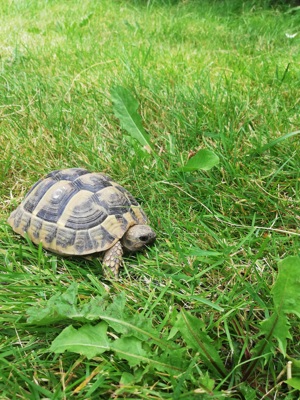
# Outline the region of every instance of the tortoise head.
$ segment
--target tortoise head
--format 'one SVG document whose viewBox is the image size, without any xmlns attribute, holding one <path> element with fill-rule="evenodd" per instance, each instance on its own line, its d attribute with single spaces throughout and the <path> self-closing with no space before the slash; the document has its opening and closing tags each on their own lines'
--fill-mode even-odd
<svg viewBox="0 0 300 400">
<path fill-rule="evenodd" d="M 122 239 L 122 243 L 125 249 L 131 252 L 134 252 L 139 250 L 146 245 L 151 244 L 155 241 L 156 235 L 153 229 L 148 225 L 136 225 L 131 227 L 130 227 L 124 235 Z"/>
</svg>

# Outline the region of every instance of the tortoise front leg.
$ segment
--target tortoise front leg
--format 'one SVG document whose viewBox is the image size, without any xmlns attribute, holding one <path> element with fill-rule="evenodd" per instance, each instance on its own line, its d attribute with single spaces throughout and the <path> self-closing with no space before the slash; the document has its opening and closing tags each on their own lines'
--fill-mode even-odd
<svg viewBox="0 0 300 400">
<path fill-rule="evenodd" d="M 105 252 L 103 260 L 103 264 L 105 267 L 109 267 L 110 269 L 113 273 L 116 279 L 117 277 L 118 279 L 118 274 L 119 268 L 122 262 L 123 249 L 121 244 L 119 240 L 117 243 Z"/>
</svg>

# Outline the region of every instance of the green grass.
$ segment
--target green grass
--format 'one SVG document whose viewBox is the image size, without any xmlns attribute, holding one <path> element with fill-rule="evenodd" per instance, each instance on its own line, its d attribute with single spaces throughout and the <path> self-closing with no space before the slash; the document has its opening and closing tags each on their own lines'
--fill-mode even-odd
<svg viewBox="0 0 300 400">
<path fill-rule="evenodd" d="M 4 0 L 0 6 L 0 258 L 1 277 L 0 298 L 0 383 L 1 399 L 70 399 L 105 399 L 113 398 L 158 399 L 230 398 L 237 399 L 278 398 L 298 398 L 284 383 L 286 359 L 274 345 L 274 357 L 267 353 L 254 364 L 255 346 L 259 340 L 260 323 L 272 313 L 271 290 L 277 276 L 277 262 L 287 256 L 299 254 L 299 207 L 300 157 L 299 134 L 267 147 L 268 143 L 299 128 L 299 92 L 300 78 L 299 35 L 291 39 L 285 35 L 299 32 L 300 9 L 287 13 L 288 6 L 269 6 L 267 2 L 201 1 L 78 1 Z M 51 170 L 75 166 L 104 171 L 128 188 L 141 203 L 158 235 L 157 243 L 143 253 L 127 257 L 119 281 L 103 281 L 101 263 L 97 260 L 67 259 L 45 252 L 15 235 L 6 223 L 6 219 L 35 181 Z M 107 352 L 91 359 L 69 352 L 57 355 L 49 351 L 50 344 L 71 321 L 39 326 L 27 322 L 27 308 L 41 306 L 55 294 L 66 291 L 74 281 L 79 285 L 79 303 L 84 304 L 98 295 L 106 294 L 112 303 L 121 292 L 125 291 L 127 312 L 149 319 L 158 336 L 183 350 L 182 359 L 189 364 L 187 372 L 173 375 L 146 363 L 135 366 L 113 352 Z M 142 155 L 138 144 L 132 143 L 114 115 L 110 92 L 113 85 L 120 85 L 128 89 L 140 103 L 139 112 L 158 157 Z M 174 329 L 180 308 L 204 322 L 204 329 L 228 370 L 225 378 L 214 372 Z M 183 173 L 179 171 L 193 153 L 202 148 L 211 150 L 220 157 L 220 164 L 207 172 Z M 297 318 L 290 320 L 292 337 L 288 342 L 287 354 L 299 359 L 299 326 Z M 159 346 L 148 344 L 148 355 L 159 355 Z M 208 388 L 208 377 L 214 381 L 214 396 Z M 254 368 L 249 378 L 243 380 L 249 364 Z M 117 332 L 110 330 L 111 340 Z"/>
</svg>

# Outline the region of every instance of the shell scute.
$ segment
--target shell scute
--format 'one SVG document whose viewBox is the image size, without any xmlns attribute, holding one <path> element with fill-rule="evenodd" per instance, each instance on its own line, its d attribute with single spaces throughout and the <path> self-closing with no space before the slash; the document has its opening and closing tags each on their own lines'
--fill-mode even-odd
<svg viewBox="0 0 300 400">
<path fill-rule="evenodd" d="M 120 185 L 116 183 L 113 183 L 113 185 L 117 190 L 123 194 L 123 196 L 127 198 L 128 202 L 132 205 L 139 206 L 139 204 L 135 198 L 132 195 L 129 191 Z"/>
<path fill-rule="evenodd" d="M 67 181 L 61 181 L 56 183 L 50 187 L 36 206 L 32 213 L 43 220 L 55 223 L 58 221 L 70 201 L 70 199 L 78 193 L 80 190 L 74 187 Z"/>
<path fill-rule="evenodd" d="M 76 236 L 76 231 L 72 229 L 69 229 L 64 227 L 61 227 L 57 228 L 55 245 L 53 247 L 54 250 L 59 253 L 64 254 L 76 254 L 75 251 L 72 251 L 75 242 Z M 71 253 L 70 251 L 69 249 L 71 249 Z"/>
<path fill-rule="evenodd" d="M 68 168 L 70 169 L 58 170 L 52 171 L 52 172 L 47 175 L 46 174 L 46 179 L 50 178 L 56 181 L 60 181 L 64 180 L 71 181 L 71 182 L 78 178 L 80 176 L 91 173 L 88 170 L 80 168 Z"/>
<path fill-rule="evenodd" d="M 107 217 L 108 213 L 106 208 L 96 202 L 94 194 L 88 191 L 84 191 L 82 190 L 75 196 L 70 200 L 68 204 L 65 208 L 64 213 L 61 218 L 59 222 L 68 228 L 76 230 L 90 229 L 95 226 L 101 225 L 101 224 Z"/>
<path fill-rule="evenodd" d="M 77 254 L 81 254 L 87 251 L 91 253 L 95 247 L 96 249 L 97 245 L 97 244 L 93 239 L 90 234 L 88 230 L 84 230 L 82 231 L 78 231 L 76 235 L 76 239 L 74 245 Z"/>
<path fill-rule="evenodd" d="M 27 230 L 28 233 L 30 238 L 32 238 L 32 240 L 34 243 L 38 243 L 39 242 L 40 234 L 42 231 L 43 222 L 41 219 L 32 217 L 30 222 L 30 226 Z"/>
<path fill-rule="evenodd" d="M 51 179 L 44 179 L 46 180 L 41 180 L 36 183 L 30 190 L 25 197 L 23 205 L 24 209 L 30 213 L 32 213 L 35 209 L 38 204 L 45 194 L 56 182 Z"/>
<path fill-rule="evenodd" d="M 101 225 L 90 229 L 90 233 L 94 240 L 96 244 L 95 248 L 100 249 L 102 249 L 97 251 L 103 251 L 111 247 L 119 238 L 112 234 L 112 232 L 106 230 L 104 226 Z"/>
<path fill-rule="evenodd" d="M 114 186 L 110 186 L 97 193 L 98 200 L 99 204 L 102 204 L 104 208 L 108 209 L 108 215 L 122 215 L 129 211 L 131 204 L 125 195 Z"/>
<path fill-rule="evenodd" d="M 51 246 L 54 241 L 55 241 L 57 234 L 57 226 L 56 224 L 52 224 L 48 222 L 44 222 L 40 231 L 40 236 L 39 238 L 41 242 L 45 244 L 45 246 Z"/>
<path fill-rule="evenodd" d="M 15 231 L 19 230 L 20 225 L 22 220 L 23 213 L 19 206 L 18 208 L 11 213 L 8 219 L 8 223 L 12 226 L 13 226 Z"/>
<path fill-rule="evenodd" d="M 88 190 L 92 192 L 93 193 L 100 191 L 104 188 L 112 185 L 105 175 L 99 173 L 97 174 L 90 173 L 82 176 L 73 181 L 72 184 L 78 188 L 80 190 Z"/>
</svg>

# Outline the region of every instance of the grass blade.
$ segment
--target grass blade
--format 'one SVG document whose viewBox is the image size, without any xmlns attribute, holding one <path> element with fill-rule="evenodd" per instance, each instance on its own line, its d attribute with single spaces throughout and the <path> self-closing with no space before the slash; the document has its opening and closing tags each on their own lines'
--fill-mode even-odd
<svg viewBox="0 0 300 400">
<path fill-rule="evenodd" d="M 260 154 L 266 151 L 275 146 L 283 141 L 300 133 L 300 130 L 292 132 L 290 132 L 279 137 L 273 140 L 262 147 L 259 151 Z"/>
</svg>

